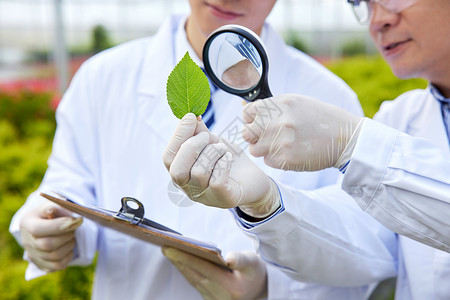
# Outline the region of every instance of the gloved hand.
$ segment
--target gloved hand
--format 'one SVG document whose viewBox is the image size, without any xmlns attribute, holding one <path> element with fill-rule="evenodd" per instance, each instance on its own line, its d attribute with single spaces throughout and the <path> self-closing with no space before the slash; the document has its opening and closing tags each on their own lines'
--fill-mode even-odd
<svg viewBox="0 0 450 300">
<path fill-rule="evenodd" d="M 267 216 L 274 212 L 280 205 L 280 199 L 277 188 L 274 182 L 245 155 L 242 150 L 235 145 L 210 133 L 204 123 L 196 119 L 195 114 L 187 114 L 180 122 L 163 155 L 163 160 L 175 184 L 185 192 L 190 199 L 212 207 L 227 208 L 239 207 L 245 212 L 253 217 L 262 218 Z"/>
<path fill-rule="evenodd" d="M 172 248 L 163 248 L 163 253 L 183 275 L 187 279 L 190 284 L 198 290 L 204 299 L 215 299 L 219 300 L 234 299 L 247 299 L 251 300 L 258 299 L 265 297 L 267 293 L 267 277 L 265 263 L 254 253 L 249 251 L 243 252 L 231 252 L 225 257 L 229 268 L 233 270 L 232 272 L 203 259 Z"/>
<path fill-rule="evenodd" d="M 348 160 L 354 148 L 347 149 L 348 157 L 341 157 L 353 135 L 359 133 L 358 125 L 362 119 L 338 107 L 328 104 L 307 96 L 287 94 L 247 104 L 242 112 L 245 125 L 242 134 L 244 139 L 250 143 L 249 150 L 251 154 L 257 157 L 264 156 L 265 163 L 272 167 L 285 170 L 302 171 L 314 171 L 332 167 L 341 168 Z M 354 142 L 348 147 L 354 147 Z"/>
<path fill-rule="evenodd" d="M 74 218 L 69 211 L 49 201 L 42 205 L 28 212 L 22 219 L 20 223 L 20 227 L 22 243 L 27 253 L 28 257 L 36 266 L 45 271 L 49 272 L 64 269 L 69 264 L 73 257 L 73 252 L 75 244 L 75 231 L 82 223 L 82 218 Z"/>
</svg>

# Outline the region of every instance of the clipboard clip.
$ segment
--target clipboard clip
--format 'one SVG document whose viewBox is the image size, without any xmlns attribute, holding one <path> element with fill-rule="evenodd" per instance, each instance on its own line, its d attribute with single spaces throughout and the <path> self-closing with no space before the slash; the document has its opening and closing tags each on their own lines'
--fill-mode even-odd
<svg viewBox="0 0 450 300">
<path fill-rule="evenodd" d="M 121 200 L 122 204 L 121 208 L 114 217 L 118 219 L 126 221 L 132 224 L 137 225 L 144 220 L 144 215 L 145 213 L 143 204 L 141 202 L 134 198 L 128 197 L 123 197 Z M 128 205 L 129 202 L 133 202 L 137 207 L 138 208 L 133 208 Z"/>
</svg>

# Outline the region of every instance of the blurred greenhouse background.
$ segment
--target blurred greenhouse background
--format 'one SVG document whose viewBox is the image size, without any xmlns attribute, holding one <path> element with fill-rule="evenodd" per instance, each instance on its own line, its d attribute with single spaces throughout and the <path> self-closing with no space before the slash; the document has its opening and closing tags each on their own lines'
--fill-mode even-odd
<svg viewBox="0 0 450 300">
<path fill-rule="evenodd" d="M 185 13 L 189 11 L 188 0 L 36 0 L 0 0 L 0 81 L 8 80 L 12 77 L 33 75 L 30 66 L 50 60 L 59 61 L 59 74 L 66 85 L 69 69 L 67 61 L 71 57 L 71 61 L 90 54 L 93 47 L 93 30 L 100 28 L 104 30 L 105 38 L 109 39 L 101 46 L 113 45 L 124 41 L 154 33 L 161 22 L 171 13 Z M 326 58 L 337 58 L 348 53 L 363 52 L 374 53 L 374 48 L 364 28 L 356 23 L 350 9 L 344 0 L 279 0 L 268 19 L 289 42 L 300 47 L 311 54 Z"/>
<path fill-rule="evenodd" d="M 9 223 L 13 214 L 23 203 L 29 193 L 36 189 L 44 174 L 55 128 L 54 111 L 68 82 L 81 63 L 90 56 L 104 49 L 128 40 L 153 34 L 164 19 L 173 13 L 185 13 L 189 11 L 188 0 L 0 0 L 0 249 L 0 299 L 89 299 L 93 268 L 72 268 L 27 282 L 23 279 L 26 265 L 22 258 L 23 252 L 8 232 Z M 423 80 L 397 80 L 382 59 L 378 56 L 365 27 L 358 24 L 345 0 L 279 0 L 268 19 L 288 43 L 308 53 L 345 80 L 357 93 L 367 116 L 372 117 L 383 100 L 390 100 L 407 90 L 427 86 Z M 373 299 L 392 299 L 393 290 L 389 288 L 375 295 Z"/>
</svg>

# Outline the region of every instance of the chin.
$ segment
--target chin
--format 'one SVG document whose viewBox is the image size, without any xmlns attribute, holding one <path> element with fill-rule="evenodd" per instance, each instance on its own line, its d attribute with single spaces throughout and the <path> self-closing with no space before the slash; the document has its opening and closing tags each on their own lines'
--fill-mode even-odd
<svg viewBox="0 0 450 300">
<path fill-rule="evenodd" d="M 392 70 L 395 76 L 401 79 L 405 79 L 420 78 L 422 77 L 420 72 L 419 72 L 415 70 L 397 70 L 397 71 L 393 69 L 394 70 Z"/>
<path fill-rule="evenodd" d="M 400 71 L 393 69 L 392 70 L 393 74 L 397 77 L 401 79 L 407 79 L 412 78 L 410 77 L 408 72 Z"/>
<path fill-rule="evenodd" d="M 396 64 L 392 62 L 387 61 L 392 71 L 395 76 L 401 79 L 406 79 L 415 78 L 419 77 L 420 73 L 417 69 L 410 66 L 398 64 Z"/>
<path fill-rule="evenodd" d="M 214 31 L 220 27 L 224 25 L 227 25 L 227 23 L 217 22 L 211 21 L 213 22 L 208 22 L 208 24 L 207 25 L 202 27 L 201 29 L 202 33 L 206 36 L 208 36 Z"/>
</svg>

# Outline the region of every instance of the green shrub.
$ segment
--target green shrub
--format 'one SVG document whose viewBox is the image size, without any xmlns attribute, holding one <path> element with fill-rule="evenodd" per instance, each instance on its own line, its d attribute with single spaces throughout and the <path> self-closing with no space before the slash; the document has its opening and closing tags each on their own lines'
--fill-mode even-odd
<svg viewBox="0 0 450 300">
<path fill-rule="evenodd" d="M 300 37 L 300 33 L 295 31 L 288 31 L 286 34 L 285 39 L 286 43 L 299 50 L 305 53 L 309 53 L 310 50 L 309 47 L 305 41 Z"/>
<path fill-rule="evenodd" d="M 51 59 L 49 51 L 46 49 L 31 49 L 33 50 L 29 50 L 27 54 L 26 61 L 30 63 L 33 62 L 37 62 L 48 63 Z"/>
<path fill-rule="evenodd" d="M 93 28 L 92 33 L 92 49 L 93 53 L 97 53 L 107 49 L 113 46 L 113 44 L 109 35 L 109 33 L 105 27 L 101 25 L 98 25 Z"/>
<path fill-rule="evenodd" d="M 84 57 L 88 57 L 111 47 L 115 45 L 111 36 L 108 30 L 102 25 L 95 25 L 91 30 L 89 39 L 85 42 L 73 45 L 68 45 L 67 50 L 70 58 Z M 31 63 L 38 62 L 45 63 L 49 63 L 53 58 L 53 54 L 51 49 L 32 49 L 27 52 L 26 62 Z"/>
<path fill-rule="evenodd" d="M 355 91 L 358 96 L 366 116 L 371 117 L 375 114 L 382 102 L 386 100 L 392 100 L 401 94 L 409 90 L 426 87 L 426 81 L 421 79 L 410 79 L 406 80 L 398 79 L 392 72 L 388 64 L 379 56 L 357 56 L 336 61 L 326 64 L 329 69 L 340 77 Z"/>
<path fill-rule="evenodd" d="M 93 273 L 93 268 L 71 267 L 64 271 L 57 272 L 28 282 L 23 278 L 27 264 L 22 258 L 23 250 L 16 242 L 8 230 L 11 219 L 14 214 L 23 204 L 29 194 L 37 188 L 47 167 L 47 160 L 51 150 L 51 145 L 55 128 L 54 111 L 51 106 L 52 93 L 44 91 L 36 92 L 25 90 L 4 91 L 0 90 L 0 250 L 0 281 L 1 299 L 88 299 L 90 295 Z"/>
<path fill-rule="evenodd" d="M 29 90 L 21 90 L 5 92 L 0 89 L 0 120 L 7 121 L 14 127 L 19 138 L 26 137 L 24 135 L 33 136 L 36 129 L 43 131 L 39 134 L 43 134 L 47 138 L 51 138 L 55 130 L 54 111 L 51 107 L 51 102 L 54 95 L 53 93 L 45 91 L 39 92 L 33 92 Z M 47 125 L 44 128 L 39 126 L 39 122 L 43 122 Z"/>
<path fill-rule="evenodd" d="M 354 39 L 352 40 L 346 41 L 342 46 L 342 54 L 344 57 L 351 56 L 363 55 L 367 53 L 366 45 L 365 41 L 361 39 Z"/>
</svg>

